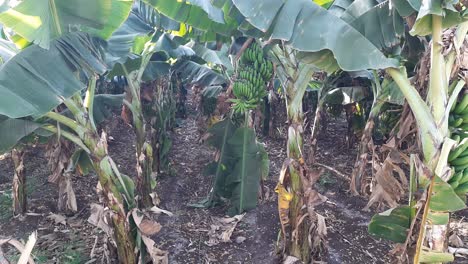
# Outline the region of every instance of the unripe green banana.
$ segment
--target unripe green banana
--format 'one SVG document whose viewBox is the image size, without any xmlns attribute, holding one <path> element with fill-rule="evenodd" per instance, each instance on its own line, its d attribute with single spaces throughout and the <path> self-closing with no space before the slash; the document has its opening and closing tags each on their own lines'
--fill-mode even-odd
<svg viewBox="0 0 468 264">
<path fill-rule="evenodd" d="M 463 123 L 463 118 L 459 117 L 461 118 L 457 118 L 453 123 L 449 124 L 454 127 L 458 127 L 462 125 Z"/>
<path fill-rule="evenodd" d="M 463 139 L 455 149 L 451 151 L 449 155 L 448 156 L 448 161 L 450 162 L 458 158 L 461 154 L 462 153 L 468 148 L 468 138 L 464 139 Z"/>
<path fill-rule="evenodd" d="M 459 157 L 451 161 L 450 164 L 456 167 L 468 165 L 468 156 L 464 156 L 466 157 Z"/>
<path fill-rule="evenodd" d="M 453 112 L 457 114 L 461 114 L 467 108 L 468 104 L 468 94 L 464 94 L 463 99 L 458 103 Z"/>
<path fill-rule="evenodd" d="M 463 183 L 465 184 L 459 184 L 455 190 L 456 193 L 460 193 L 463 194 L 468 192 L 468 183 Z"/>
</svg>

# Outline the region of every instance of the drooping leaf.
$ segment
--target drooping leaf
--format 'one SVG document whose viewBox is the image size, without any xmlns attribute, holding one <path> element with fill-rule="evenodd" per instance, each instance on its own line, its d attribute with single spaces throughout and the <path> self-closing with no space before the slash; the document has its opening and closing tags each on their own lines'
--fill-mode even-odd
<svg viewBox="0 0 468 264">
<path fill-rule="evenodd" d="M 208 200 L 205 206 L 212 206 L 219 197 L 226 197 L 230 196 L 230 192 L 226 187 L 226 177 L 233 168 L 234 164 L 234 160 L 231 155 L 229 150 L 228 141 L 234 133 L 236 128 L 235 124 L 228 118 L 219 122 L 214 125 L 209 129 L 210 137 L 207 141 L 208 144 L 219 150 L 219 156 L 218 160 L 207 167 L 206 174 L 213 175 L 215 180 L 211 197 L 212 199 Z"/>
<path fill-rule="evenodd" d="M 411 208 L 408 206 L 402 206 L 396 208 L 390 209 L 382 213 L 374 215 L 371 220 L 368 227 L 368 232 L 373 235 L 393 241 L 399 243 L 403 243 L 406 239 L 408 230 L 410 226 L 410 220 Z"/>
<path fill-rule="evenodd" d="M 231 63 L 225 64 L 226 60 L 226 58 L 224 59 L 220 58 L 220 54 L 216 51 L 208 48 L 204 46 L 193 41 L 191 41 L 185 45 L 194 51 L 196 55 L 200 57 L 205 61 L 212 64 L 221 65 L 226 67 L 227 68 L 232 68 L 232 64 Z"/>
<path fill-rule="evenodd" d="M 174 40 L 172 35 L 171 34 L 163 33 L 156 42 L 156 47 L 154 48 L 158 51 L 162 51 L 166 52 L 169 56 L 169 57 L 176 58 L 187 57 L 196 55 L 195 54 L 195 52 L 190 48 L 182 45 L 175 40 Z"/>
<path fill-rule="evenodd" d="M 116 62 L 123 63 L 126 61 L 127 57 L 135 58 L 131 56 L 132 49 L 139 38 L 147 35 L 155 29 L 151 25 L 152 18 L 151 13 L 152 8 L 142 4 L 133 8 L 128 17 L 124 22 L 110 37 L 107 41 L 106 56 L 106 60 L 110 68 L 112 68 Z M 142 12 L 149 12 L 147 13 L 140 13 Z"/>
<path fill-rule="evenodd" d="M 410 15 L 416 11 L 407 0 L 392 0 L 392 3 L 395 7 L 398 12 L 402 17 L 406 17 Z"/>
<path fill-rule="evenodd" d="M 426 0 L 428 1 L 421 1 L 420 6 L 417 10 L 419 11 L 414 25 L 410 32 L 412 35 L 416 35 L 423 36 L 428 35 L 432 33 L 432 15 L 436 15 L 442 17 L 442 24 L 443 28 L 447 28 L 458 24 L 468 19 L 460 13 L 455 9 L 454 5 L 457 1 Z"/>
<path fill-rule="evenodd" d="M 430 201 L 429 208 L 434 211 L 450 212 L 454 212 L 466 208 L 465 204 L 458 196 L 453 189 L 449 184 L 445 182 L 437 176 L 435 176 L 435 180 L 433 188 L 433 193 Z"/>
<path fill-rule="evenodd" d="M 328 11 L 335 15 L 335 16 L 340 17 L 346 10 L 354 1 L 355 0 L 337 0 L 333 2 L 333 3 L 328 9 Z"/>
<path fill-rule="evenodd" d="M 270 162 L 268 154 L 263 144 L 258 143 L 259 148 L 259 152 L 261 156 L 261 164 L 262 170 L 261 168 L 262 174 L 262 179 L 265 180 L 267 179 L 270 171 Z"/>
<path fill-rule="evenodd" d="M 297 56 L 297 57 L 302 63 L 314 65 L 314 66 L 319 69 L 316 70 L 321 70 L 326 72 L 329 74 L 331 74 L 339 70 L 340 68 L 333 54 L 330 50 L 321 50 L 323 51 L 313 52 L 299 52 Z"/>
<path fill-rule="evenodd" d="M 207 32 L 214 32 L 222 34 L 231 35 L 231 32 L 237 28 L 237 24 L 232 24 L 227 21 L 221 20 L 223 14 L 222 10 L 214 6 L 208 0 L 198 0 L 194 2 L 178 1 L 148 0 L 143 0 L 154 7 L 158 11 L 168 17 L 179 22 Z M 204 7 L 200 7 L 200 3 L 204 5 Z"/>
<path fill-rule="evenodd" d="M 0 116 L 0 154 L 10 151 L 20 140 L 32 133 L 42 125 L 32 121 L 21 119 L 14 119 L 8 118 L 4 116 Z"/>
<path fill-rule="evenodd" d="M 220 93 L 224 90 L 222 86 L 207 86 L 209 87 L 205 87 L 202 91 L 202 97 L 207 98 L 217 98 Z"/>
<path fill-rule="evenodd" d="M 13 8 L 6 11 L 0 14 L 0 22 L 7 27 L 11 28 L 17 33 L 29 41 L 39 45 L 44 48 L 48 48 L 51 40 L 69 32 L 74 28 L 90 28 L 101 37 L 105 38 L 109 37 L 116 28 L 118 28 L 127 17 L 130 11 L 132 0 L 57 0 L 53 1 L 45 0 L 25 0 Z"/>
<path fill-rule="evenodd" d="M 145 83 L 146 82 L 152 81 L 167 75 L 169 74 L 171 67 L 170 63 L 159 61 L 150 61 L 145 69 L 143 73 L 142 79 Z"/>
<path fill-rule="evenodd" d="M 177 62 L 173 67 L 174 70 L 179 73 L 183 76 L 183 81 L 188 83 L 197 85 L 202 87 L 223 85 L 227 83 L 227 80 L 221 75 L 206 66 L 187 60 L 183 60 Z"/>
<path fill-rule="evenodd" d="M 247 127 L 239 127 L 228 141 L 229 150 L 232 151 L 232 155 L 237 161 L 232 171 L 228 176 L 226 180 L 226 184 L 232 193 L 230 198 L 231 204 L 229 211 L 230 214 L 239 214 L 247 210 L 255 208 L 257 201 L 258 190 L 262 172 L 262 157 L 256 138 L 255 131 Z"/>
<path fill-rule="evenodd" d="M 1 60 L 0 65 L 4 63 L 5 63 L 19 52 L 19 51 L 13 43 L 3 39 L 0 39 L 0 54 Z"/>
<path fill-rule="evenodd" d="M 428 220 L 431 224 L 436 225 L 445 225 L 449 223 L 449 219 L 450 217 L 449 213 L 443 212 L 428 211 Z"/>
<path fill-rule="evenodd" d="M 377 96 L 379 100 L 393 104 L 402 105 L 404 104 L 405 100 L 405 98 L 401 91 L 397 85 L 393 80 L 385 79 L 384 80 L 381 85 L 382 90 L 381 90 Z"/>
<path fill-rule="evenodd" d="M 341 19 L 335 16 L 311 1 L 307 0 L 261 0 L 253 2 L 249 0 L 232 0 L 235 5 L 246 19 L 251 24 L 264 32 L 271 32 L 270 38 L 286 41 L 286 43 L 298 51 L 313 52 L 324 50 L 330 50 L 333 54 L 340 68 L 347 71 L 353 71 L 367 69 L 378 69 L 398 66 L 397 60 L 386 58 L 382 52 L 357 30 Z M 349 52 L 349 46 L 353 46 L 353 52 Z"/>
<path fill-rule="evenodd" d="M 380 50 L 386 50 L 390 52 L 392 48 L 400 44 L 402 36 L 404 36 L 404 22 L 402 17 L 395 10 L 390 8 L 390 1 L 388 1 L 381 3 L 375 0 L 357 0 L 350 5 L 342 15 L 341 18 L 357 30 L 376 46 Z"/>
<path fill-rule="evenodd" d="M 32 115 L 39 116 L 49 111 L 63 102 L 63 98 L 67 98 L 86 87 L 77 77 L 78 72 L 88 73 L 95 72 L 101 74 L 105 72 L 106 67 L 103 61 L 101 51 L 102 41 L 94 38 L 87 34 L 78 32 L 68 34 L 51 42 L 50 50 L 46 50 L 34 45 L 27 48 L 9 60 L 0 70 L 0 114 L 14 118 L 18 118 Z"/>
<path fill-rule="evenodd" d="M 80 174 L 85 176 L 89 174 L 90 172 L 94 170 L 94 166 L 88 154 L 83 149 L 79 148 L 73 154 L 70 159 L 71 164 L 70 165 L 70 169 L 73 170 L 78 169 L 78 170 Z"/>
</svg>

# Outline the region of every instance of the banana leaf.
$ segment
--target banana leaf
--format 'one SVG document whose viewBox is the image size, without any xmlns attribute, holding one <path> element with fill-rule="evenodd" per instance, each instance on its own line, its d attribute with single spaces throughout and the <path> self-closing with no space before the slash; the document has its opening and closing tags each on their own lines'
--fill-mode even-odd
<svg viewBox="0 0 468 264">
<path fill-rule="evenodd" d="M 259 186 L 262 173 L 262 154 L 253 129 L 245 127 L 239 127 L 228 141 L 228 148 L 231 152 L 234 159 L 236 159 L 236 163 L 232 171 L 226 178 L 226 184 L 231 193 L 230 200 L 230 208 L 227 213 L 231 215 L 239 214 L 247 210 L 255 208 L 257 204 L 257 200 Z"/>
<path fill-rule="evenodd" d="M 0 116 L 0 154 L 2 154 L 9 151 L 13 148 L 24 138 L 31 134 L 41 126 L 41 124 L 29 120 L 19 119 L 12 119 L 5 116 Z"/>
<path fill-rule="evenodd" d="M 25 49 L 5 63 L 0 70 L 0 115 L 5 115 L 14 118 L 29 116 L 40 116 L 62 103 L 64 99 L 87 87 L 76 75 L 81 72 L 81 76 L 97 73 L 102 74 L 107 70 L 102 55 L 102 47 L 104 43 L 100 40 L 92 37 L 85 33 L 78 32 L 65 35 L 51 42 L 49 51 L 36 45 L 31 46 Z"/>
<path fill-rule="evenodd" d="M 53 1 L 45 0 L 24 0 L 16 6 L 0 14 L 0 22 L 5 26 L 10 28 L 28 41 L 36 44 L 44 48 L 49 48 L 52 40 L 75 29 L 88 29 L 94 34 L 103 38 L 109 38 L 112 32 L 120 26 L 127 17 L 131 8 L 133 0 L 57 0 Z"/>
<path fill-rule="evenodd" d="M 390 240 L 399 243 L 405 242 L 410 225 L 410 221 L 411 209 L 409 206 L 400 206 L 402 207 L 393 208 L 386 211 L 382 213 L 374 215 L 371 220 L 368 227 L 368 232 L 372 235 Z"/>
</svg>

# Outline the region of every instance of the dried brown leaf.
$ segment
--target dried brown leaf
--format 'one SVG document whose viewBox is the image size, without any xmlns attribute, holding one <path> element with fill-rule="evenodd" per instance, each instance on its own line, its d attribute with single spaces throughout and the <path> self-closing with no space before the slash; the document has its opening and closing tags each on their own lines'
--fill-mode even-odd
<svg viewBox="0 0 468 264">
<path fill-rule="evenodd" d="M 65 225 L 67 224 L 66 219 L 67 218 L 63 216 L 63 215 L 51 213 L 47 218 L 54 221 L 55 224 L 61 224 Z"/>
<path fill-rule="evenodd" d="M 142 235 L 142 239 L 151 257 L 152 261 L 153 264 L 168 264 L 168 252 L 160 249 L 155 246 L 155 242 L 151 239 L 149 237 Z"/>
<path fill-rule="evenodd" d="M 134 221 L 136 225 L 143 235 L 151 236 L 159 232 L 162 228 L 160 224 L 154 221 L 149 219 L 142 213 L 137 209 L 133 209 L 131 213 Z"/>
</svg>

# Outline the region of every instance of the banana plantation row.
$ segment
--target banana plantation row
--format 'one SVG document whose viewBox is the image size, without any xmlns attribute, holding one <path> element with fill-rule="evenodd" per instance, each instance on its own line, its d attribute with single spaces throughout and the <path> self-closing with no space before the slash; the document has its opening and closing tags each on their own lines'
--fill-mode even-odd
<svg viewBox="0 0 468 264">
<path fill-rule="evenodd" d="M 314 187 L 320 176 L 311 169 L 316 163 L 318 136 L 330 117 L 345 112 L 348 123 L 347 139 L 351 148 L 356 137 L 360 139 L 358 153 L 349 188 L 353 195 L 368 195 L 369 207 L 376 203 L 391 209 L 373 217 L 368 228 L 371 234 L 397 243 L 392 257 L 403 263 L 451 262 L 455 257 L 446 251 L 450 213 L 464 209 L 468 190 L 468 96 L 465 71 L 467 67 L 465 41 L 468 29 L 467 10 L 463 1 L 357 0 L 256 0 L 181 1 L 159 0 L 61 0 L 49 1 L 25 0 L 4 3 L 1 7 L 0 72 L 0 153 L 10 152 L 15 165 L 13 185 L 14 214 L 24 214 L 27 208 L 23 154 L 31 144 L 48 142 L 50 179 L 59 186 L 58 209 L 75 213 L 78 209 L 70 175 L 76 171 L 84 175 L 93 171 L 99 179 L 97 190 L 101 204 L 111 213 L 102 215 L 111 226 L 108 236 L 115 243 L 119 263 L 167 263 L 169 257 L 161 252 L 152 239 L 161 227 L 144 212 L 156 205 L 157 195 L 154 191 L 158 174 L 167 169 L 171 140 L 168 132 L 175 126 L 175 116 L 184 116 L 187 88 L 197 94 L 201 121 L 210 134 L 206 142 L 216 150 L 216 157 L 204 171 L 215 179 L 209 197 L 193 206 L 210 207 L 228 202 L 228 215 L 236 215 L 256 207 L 261 183 L 269 174 L 269 158 L 258 134 L 270 135 L 274 132 L 273 112 L 277 103 L 285 103 L 287 112 L 287 158 L 283 164 L 276 188 L 281 229 L 278 250 L 283 259 L 294 257 L 305 263 L 316 261 L 314 253 L 325 248 L 325 234 L 321 231 L 326 219 L 314 209 L 326 199 Z M 136 137 L 134 175 L 124 175 L 109 154 L 103 122 L 116 111 L 121 111 L 122 120 L 131 125 Z M 304 136 L 310 129 L 310 148 L 304 148 Z"/>
</svg>

